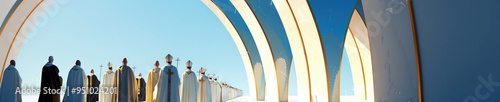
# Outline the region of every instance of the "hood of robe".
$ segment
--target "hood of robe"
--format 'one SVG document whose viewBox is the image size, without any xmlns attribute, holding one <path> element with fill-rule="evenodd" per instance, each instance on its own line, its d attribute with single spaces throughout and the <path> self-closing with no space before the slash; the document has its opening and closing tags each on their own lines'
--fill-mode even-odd
<svg viewBox="0 0 500 102">
<path fill-rule="evenodd" d="M 113 70 L 107 70 L 106 72 L 107 74 L 114 73 Z"/>
<path fill-rule="evenodd" d="M 72 67 L 73 70 L 77 70 L 81 69 L 81 67 L 77 65 L 76 65 Z"/>
<path fill-rule="evenodd" d="M 16 67 L 12 65 L 10 65 L 4 70 L 11 70 Z"/>
<path fill-rule="evenodd" d="M 53 63 L 47 62 L 45 65 L 45 67 L 49 67 L 53 65 Z"/>
<path fill-rule="evenodd" d="M 185 73 L 190 74 L 191 73 L 195 73 L 189 69 L 185 71 Z"/>
<path fill-rule="evenodd" d="M 155 67 L 151 70 L 153 70 L 153 72 L 157 73 L 161 70 L 160 69 L 159 67 Z"/>
</svg>

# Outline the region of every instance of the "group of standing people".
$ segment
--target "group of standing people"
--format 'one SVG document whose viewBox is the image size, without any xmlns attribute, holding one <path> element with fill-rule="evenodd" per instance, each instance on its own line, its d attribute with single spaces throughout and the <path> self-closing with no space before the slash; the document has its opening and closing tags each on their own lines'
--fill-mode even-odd
<svg viewBox="0 0 500 102">
<path fill-rule="evenodd" d="M 176 67 L 172 65 L 173 57 L 169 54 L 165 57 L 167 64 L 160 69 L 158 61 L 155 62 L 155 67 L 150 71 L 146 82 L 142 77 L 140 72 L 138 78 L 136 78 L 132 69 L 127 64 L 127 59 L 123 57 L 122 64 L 113 72 L 112 64 L 108 62 L 108 69 L 103 76 L 103 83 L 99 89 L 100 81 L 94 74 L 92 69 L 90 75 L 86 75 L 84 71 L 81 67 L 81 63 L 78 59 L 69 72 L 66 85 L 66 90 L 61 90 L 63 79 L 59 75 L 59 70 L 57 66 L 53 64 L 54 59 L 51 55 L 42 70 L 42 77 L 38 102 L 60 102 L 60 95 L 61 91 L 65 91 L 62 102 L 137 102 L 141 101 L 152 102 L 223 102 L 238 97 L 242 95 L 242 90 L 233 87 L 225 83 L 218 82 L 216 77 L 205 75 L 206 69 L 202 68 L 199 71 L 200 75 L 197 78 L 196 73 L 191 70 L 193 64 L 189 59 L 186 63 L 187 70 L 183 72 L 180 78 Z M 16 93 L 16 89 L 20 89 L 22 80 L 18 72 L 15 68 L 15 61 L 11 60 L 9 65 L 4 72 L 4 76 L 0 85 L 0 102 L 22 102 L 21 93 Z"/>
</svg>

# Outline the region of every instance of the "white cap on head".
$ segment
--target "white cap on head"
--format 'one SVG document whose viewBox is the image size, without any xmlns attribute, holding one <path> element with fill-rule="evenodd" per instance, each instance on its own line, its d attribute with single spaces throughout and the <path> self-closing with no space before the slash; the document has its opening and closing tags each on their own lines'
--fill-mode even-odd
<svg viewBox="0 0 500 102">
<path fill-rule="evenodd" d="M 109 61 L 107 65 L 108 65 L 108 68 L 112 67 L 112 65 Z"/>
<path fill-rule="evenodd" d="M 186 67 L 192 67 L 193 64 L 189 59 L 186 63 Z"/>
<path fill-rule="evenodd" d="M 167 61 L 168 62 L 172 62 L 173 58 L 169 53 L 165 58 Z"/>
<path fill-rule="evenodd" d="M 202 66 L 199 71 L 200 73 L 204 74 L 206 72 L 206 68 L 205 70 Z"/>
</svg>

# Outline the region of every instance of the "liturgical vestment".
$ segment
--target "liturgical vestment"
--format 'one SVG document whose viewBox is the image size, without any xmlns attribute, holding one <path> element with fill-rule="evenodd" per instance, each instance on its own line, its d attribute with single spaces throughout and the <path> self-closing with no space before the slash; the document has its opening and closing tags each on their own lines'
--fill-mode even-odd
<svg viewBox="0 0 500 102">
<path fill-rule="evenodd" d="M 156 98 L 153 97 L 153 93 L 155 89 L 155 87 L 157 83 L 159 78 L 160 68 L 156 67 L 154 68 L 149 72 L 147 80 L 146 91 L 147 89 L 146 94 L 146 102 L 155 102 Z M 156 94 L 155 92 L 154 94 Z"/>
<path fill-rule="evenodd" d="M 0 102 L 18 102 L 22 101 L 21 94 L 22 93 L 16 93 L 16 89 L 21 89 L 21 86 L 22 80 L 17 70 L 13 65 L 9 65 L 4 71 L 3 77 L 2 78 L 2 82 L 0 86 Z"/>
<path fill-rule="evenodd" d="M 199 86 L 198 88 L 198 83 L 197 79 L 198 79 L 193 71 L 189 70 L 186 70 L 183 74 L 182 76 L 180 90 L 180 96 L 181 102 L 197 102 L 197 93 Z"/>
<path fill-rule="evenodd" d="M 87 102 L 95 102 L 99 101 L 99 88 L 100 82 L 97 77 L 93 74 L 87 76 L 88 80 L 88 91 L 89 91 L 87 95 Z"/>
<path fill-rule="evenodd" d="M 84 91 L 82 91 L 73 93 L 69 90 L 76 89 L 81 89 L 87 86 L 88 84 L 86 83 L 88 83 L 86 75 L 84 71 L 79 65 L 76 65 L 71 68 L 68 74 L 68 76 L 66 84 L 66 89 L 67 89 L 63 98 L 63 102 L 86 102 L 87 98 L 86 92 L 85 94 Z"/>
<path fill-rule="evenodd" d="M 113 94 L 113 102 L 138 102 L 137 89 L 138 88 L 136 83 L 135 76 L 133 71 L 130 67 L 126 65 L 122 65 L 116 70 L 115 75 L 115 79 L 113 85 L 115 88 L 116 86 L 115 94 Z"/>
<path fill-rule="evenodd" d="M 177 69 L 176 67 L 169 64 L 166 64 L 160 71 L 160 77 L 154 91 L 155 95 L 152 96 L 155 97 L 156 97 L 156 101 L 159 102 L 184 102 L 179 100 L 179 88 L 180 82 Z M 170 99 L 170 101 L 166 101 L 168 100 L 169 97 Z M 170 80 L 170 84 L 169 82 Z"/>
<path fill-rule="evenodd" d="M 105 72 L 103 76 L 101 88 L 101 92 L 98 94 L 100 95 L 99 98 L 100 102 L 112 102 L 112 94 L 115 92 L 113 86 L 115 74 L 113 71 L 114 70 L 109 70 Z"/>
<path fill-rule="evenodd" d="M 60 92 L 62 84 L 63 79 L 59 76 L 59 70 L 57 66 L 52 64 L 52 63 L 49 62 L 43 67 L 42 72 L 41 83 L 40 87 L 39 102 L 60 102 Z M 52 91 L 52 90 L 56 90 L 57 91 Z"/>
</svg>

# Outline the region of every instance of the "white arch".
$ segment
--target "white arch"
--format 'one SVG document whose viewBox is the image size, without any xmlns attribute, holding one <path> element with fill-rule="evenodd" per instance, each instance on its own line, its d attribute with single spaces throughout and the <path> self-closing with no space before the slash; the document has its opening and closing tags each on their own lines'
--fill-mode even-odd
<svg viewBox="0 0 500 102">
<path fill-rule="evenodd" d="M 273 0 L 273 2 L 276 8 L 281 19 L 288 38 L 292 53 L 295 66 L 297 81 L 297 92 L 298 100 L 296 101 L 303 102 L 312 101 L 311 94 L 309 67 L 307 61 L 303 40 L 301 36 L 301 32 L 299 31 L 299 27 L 297 26 L 297 22 L 295 18 L 287 0 Z"/>
<path fill-rule="evenodd" d="M 212 11 L 219 19 L 224 25 L 233 39 L 239 51 L 241 56 L 244 63 L 245 68 L 247 73 L 248 82 L 249 86 L 249 90 L 251 98 L 255 101 L 257 101 L 258 94 L 259 94 L 257 90 L 256 82 L 261 82 L 256 80 L 255 73 L 252 66 L 253 66 L 244 43 L 238 33 L 236 29 L 231 22 L 226 16 L 223 12 L 215 3 L 210 0 L 201 0 L 208 8 L 212 10 Z"/>
<path fill-rule="evenodd" d="M 17 56 L 27 36 L 30 32 L 35 23 L 45 12 L 50 6 L 56 2 L 56 0 L 18 0 L 15 2 L 9 1 L 0 1 L 2 4 L 2 6 L 7 5 L 12 5 L 6 7 L 13 7 L 8 9 L 2 8 L 0 10 L 0 14 L 5 15 L 5 20 L 2 26 L 0 33 L 0 57 L 0 63 L 2 68 L 2 72 L 0 76 L 0 83 L 3 76 L 3 70 L 9 65 L 8 60 L 17 59 Z"/>
<path fill-rule="evenodd" d="M 261 58 L 265 76 L 266 84 L 266 101 L 271 101 L 276 102 L 281 101 L 285 101 L 288 99 L 283 99 L 280 97 L 281 95 L 279 92 L 280 89 L 278 83 L 278 77 L 273 56 L 270 45 L 262 28 L 255 15 L 245 0 L 230 0 L 235 7 L 237 9 L 247 25 L 254 39 L 258 49 Z"/>
<path fill-rule="evenodd" d="M 310 74 L 311 100 L 317 102 L 328 102 L 331 100 L 330 97 L 329 87 L 327 78 L 328 78 L 324 53 L 322 49 L 322 44 L 319 33 L 317 30 L 316 24 L 313 17 L 309 6 L 307 0 L 289 0 L 288 2 L 297 22 L 297 25 L 300 31 L 303 40 L 305 51 L 306 57 L 308 64 Z"/>
<path fill-rule="evenodd" d="M 353 14 L 352 14 L 350 23 L 348 31 L 346 35 L 345 47 L 347 52 L 351 67 L 355 89 L 355 96 L 359 99 L 367 100 L 370 101 L 374 101 L 373 75 L 371 54 L 369 38 L 367 28 L 362 18 L 357 10 L 354 10 Z M 353 44 L 349 44 L 351 47 L 348 46 L 348 39 L 351 40 Z"/>
</svg>

